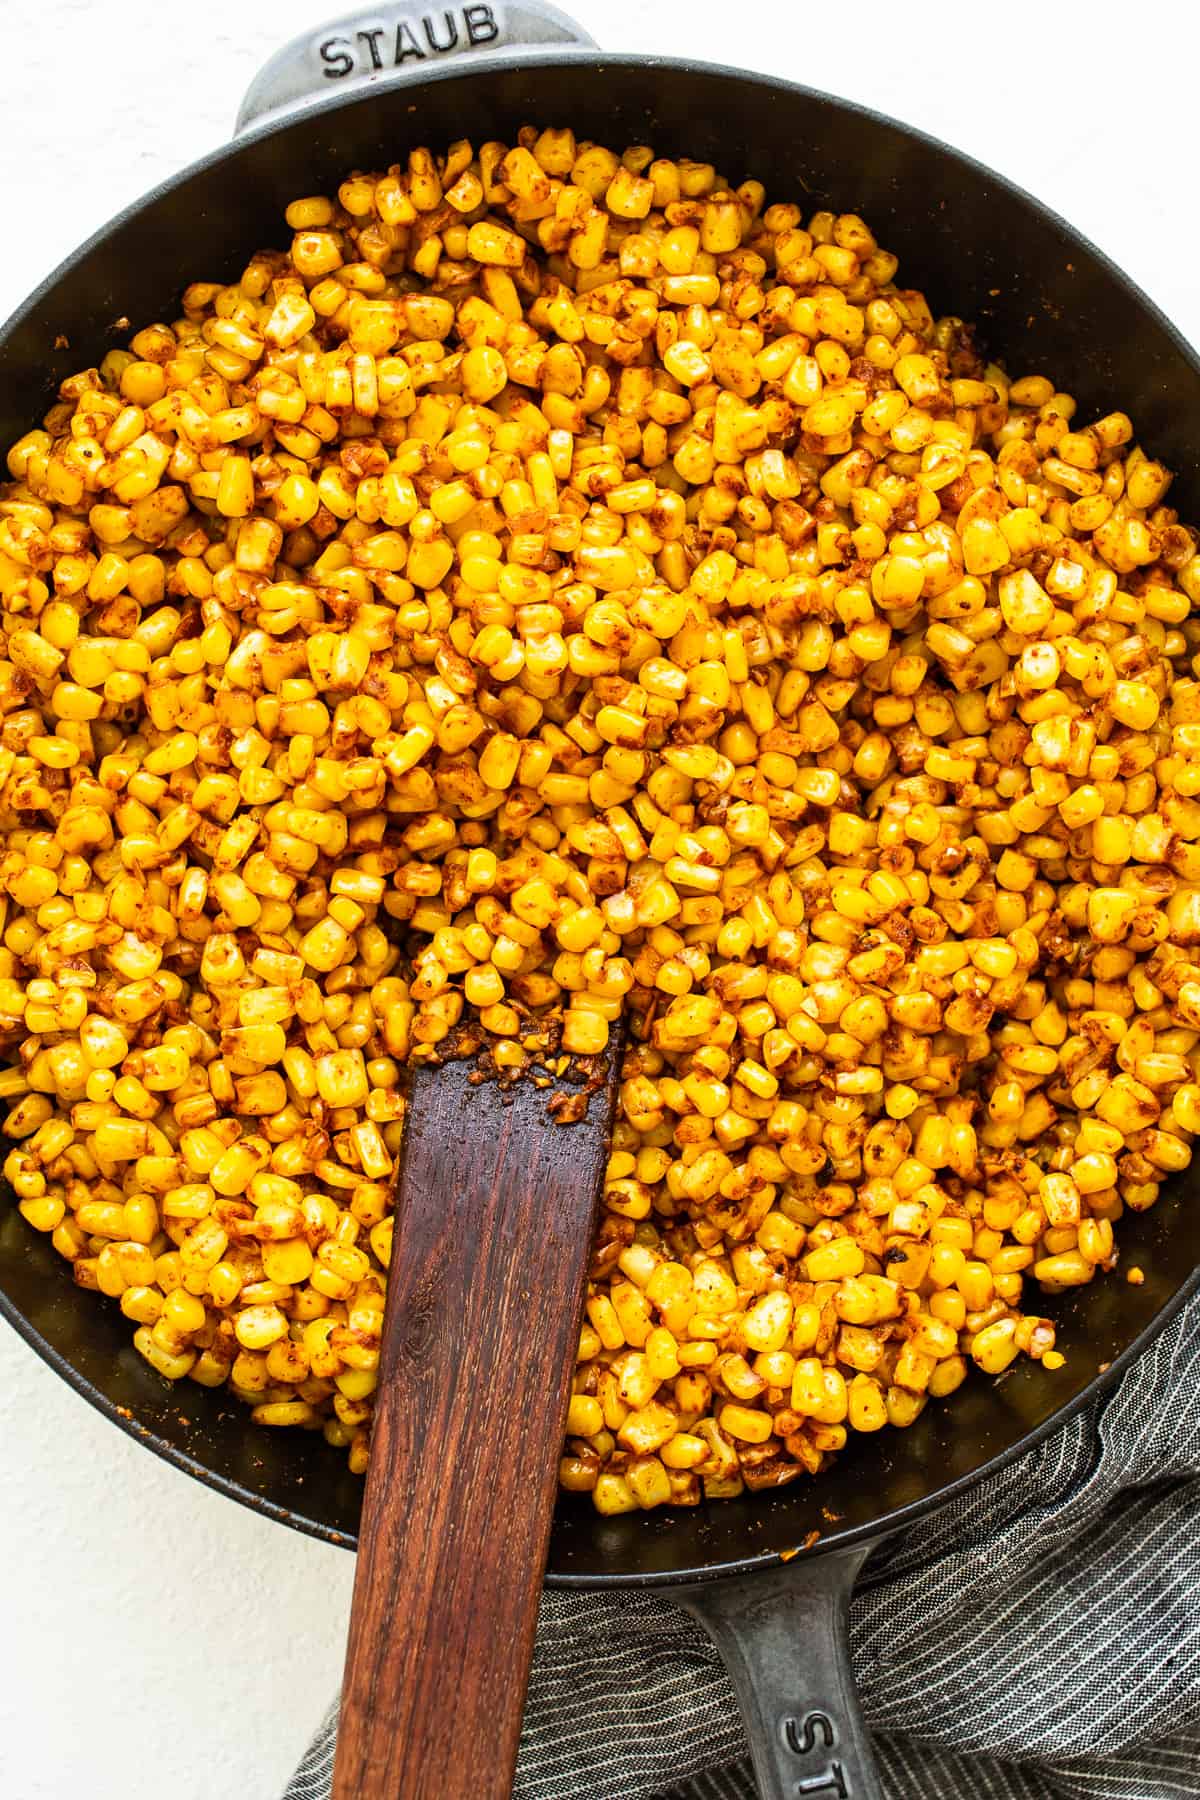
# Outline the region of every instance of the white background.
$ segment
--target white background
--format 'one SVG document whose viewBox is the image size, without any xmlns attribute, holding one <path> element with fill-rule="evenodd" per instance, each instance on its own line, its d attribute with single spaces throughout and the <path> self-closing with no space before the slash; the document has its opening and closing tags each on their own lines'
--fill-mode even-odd
<svg viewBox="0 0 1200 1800">
<path fill-rule="evenodd" d="M 0 1789 L 17 1800 L 275 1800 L 337 1685 L 353 1574 L 351 1557 L 255 1517 L 173 1470 L 106 1425 L 0 1324 L 0 1595 Z M 1166 32 L 1146 29 L 1150 13 L 1101 1 L 1085 10 L 1050 0 L 1025 15 L 954 3 L 906 15 L 890 0 L 858 0 L 853 8 L 794 6 L 787 0 L 603 0 L 562 0 L 606 48 L 681 54 L 773 71 L 878 107 L 962 147 L 1039 195 L 1113 255 L 1194 340 L 1200 342 L 1200 267 L 1195 224 L 1196 79 L 1181 6 Z M 350 0 L 188 0 L 3 0 L 0 179 L 5 215 L 0 318 L 81 239 L 148 187 L 227 138 L 241 93 L 272 49 Z"/>
</svg>

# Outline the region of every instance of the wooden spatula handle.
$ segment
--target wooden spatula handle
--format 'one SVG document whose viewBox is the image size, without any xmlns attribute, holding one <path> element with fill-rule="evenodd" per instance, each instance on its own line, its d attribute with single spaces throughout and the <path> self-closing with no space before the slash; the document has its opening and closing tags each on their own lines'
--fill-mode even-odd
<svg viewBox="0 0 1200 1800">
<path fill-rule="evenodd" d="M 416 1075 L 406 1128 L 381 1362 L 334 1773 L 333 1800 L 503 1800 L 510 1795 L 556 1485 L 557 1458 L 578 1331 L 594 1206 L 606 1159 L 613 1084 L 593 1096 L 588 1120 L 566 1127 L 549 1122 L 546 1091 L 524 1083 L 506 1097 L 491 1083 L 473 1087 L 462 1064 Z"/>
</svg>

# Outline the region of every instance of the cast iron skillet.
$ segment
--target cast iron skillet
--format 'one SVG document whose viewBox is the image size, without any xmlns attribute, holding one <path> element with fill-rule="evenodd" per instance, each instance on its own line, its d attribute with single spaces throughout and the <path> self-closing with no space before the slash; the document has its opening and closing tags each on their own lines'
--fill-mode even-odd
<svg viewBox="0 0 1200 1800">
<path fill-rule="evenodd" d="M 256 81 L 241 112 L 242 135 L 128 209 L 63 265 L 0 333 L 0 443 L 6 446 L 39 418 L 60 379 L 120 342 L 126 326 L 170 317 L 186 280 L 235 277 L 255 249 L 287 243 L 283 207 L 298 194 L 329 191 L 349 169 L 387 166 L 418 144 L 507 139 L 526 121 L 564 124 L 615 146 L 650 141 L 659 153 L 713 161 L 730 179 L 763 178 L 772 197 L 862 213 L 937 308 L 977 321 L 986 347 L 1016 373 L 1050 370 L 1090 418 L 1119 405 L 1134 417 L 1141 440 L 1178 472 L 1172 499 L 1186 518 L 1199 518 L 1200 362 L 1159 311 L 1115 266 L 1039 203 L 971 160 L 882 116 L 784 81 L 676 59 L 601 55 L 571 22 L 535 0 L 465 4 L 446 11 L 427 14 L 401 3 L 329 26 L 283 51 Z M 907 1430 L 854 1441 L 829 1475 L 767 1495 L 690 1510 L 600 1519 L 586 1502 L 559 1508 L 546 1579 L 578 1588 L 662 1585 L 716 1637 L 735 1681 L 765 1796 L 878 1794 L 845 1650 L 845 1606 L 851 1583 L 871 1546 L 1027 1450 L 1116 1376 L 1198 1286 L 1186 1209 L 1196 1184 L 1189 1174 L 1169 1184 L 1155 1209 L 1120 1222 L 1121 1259 L 1146 1271 L 1138 1288 L 1115 1275 L 1050 1302 L 1068 1364 L 1054 1375 L 1024 1361 L 994 1383 L 978 1377 Z M 108 1418 L 208 1485 L 304 1532 L 353 1547 L 362 1486 L 319 1438 L 254 1430 L 241 1407 L 218 1392 L 163 1383 L 136 1354 L 118 1310 L 76 1290 L 50 1245 L 7 1207 L 0 1214 L 0 1310 L 42 1357 Z M 821 1534 L 797 1560 L 782 1558 Z"/>
</svg>

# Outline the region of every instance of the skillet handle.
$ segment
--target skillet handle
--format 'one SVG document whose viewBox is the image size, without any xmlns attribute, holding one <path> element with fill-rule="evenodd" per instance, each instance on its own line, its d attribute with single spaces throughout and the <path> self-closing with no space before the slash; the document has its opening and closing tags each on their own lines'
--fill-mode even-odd
<svg viewBox="0 0 1200 1800">
<path fill-rule="evenodd" d="M 874 1544 L 863 1548 L 834 1552 L 732 1580 L 720 1580 L 671 1591 L 671 1596 L 703 1626 L 715 1643 L 731 1677 L 749 1744 L 761 1800 L 883 1800 L 868 1732 L 860 1709 L 847 1644 L 847 1608 L 853 1583 Z"/>
<path fill-rule="evenodd" d="M 423 75 L 436 65 L 473 59 L 499 49 L 560 44 L 594 47 L 594 39 L 579 25 L 547 0 L 431 0 L 424 6 L 419 0 L 386 3 L 347 14 L 296 37 L 269 60 L 246 91 L 234 129 L 239 134 L 267 117 L 298 108 L 305 102 L 373 84 L 394 85 L 398 79 Z"/>
</svg>

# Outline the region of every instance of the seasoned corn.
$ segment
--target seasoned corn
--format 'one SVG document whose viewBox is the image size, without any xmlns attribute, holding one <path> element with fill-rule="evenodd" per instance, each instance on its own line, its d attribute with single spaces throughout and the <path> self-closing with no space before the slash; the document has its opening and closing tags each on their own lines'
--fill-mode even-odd
<svg viewBox="0 0 1200 1800">
<path fill-rule="evenodd" d="M 1023 1308 L 1026 1275 L 1058 1292 L 1114 1265 L 1122 1210 L 1149 1207 L 1200 1129 L 1200 557 L 1122 412 L 1087 425 L 1052 383 L 985 363 L 959 319 L 935 320 L 861 219 L 766 203 L 758 185 L 528 127 L 513 145 L 428 153 L 289 207 L 290 252 L 254 257 L 239 282 L 188 287 L 180 313 L 64 383 L 44 423 L 12 448 L 0 501 L 0 1030 L 9 1053 L 6 1177 L 23 1216 L 132 1321 L 137 1349 L 162 1376 L 230 1387 L 259 1424 L 317 1429 L 365 1469 L 402 1119 L 401 1065 L 489 1044 L 499 1070 L 601 1055 L 622 1012 L 629 1042 L 559 1478 L 606 1514 L 775 1487 L 822 1468 L 853 1432 L 907 1425 L 976 1366 L 998 1375 L 1022 1353 L 1059 1366 L 1052 1324 Z"/>
</svg>

